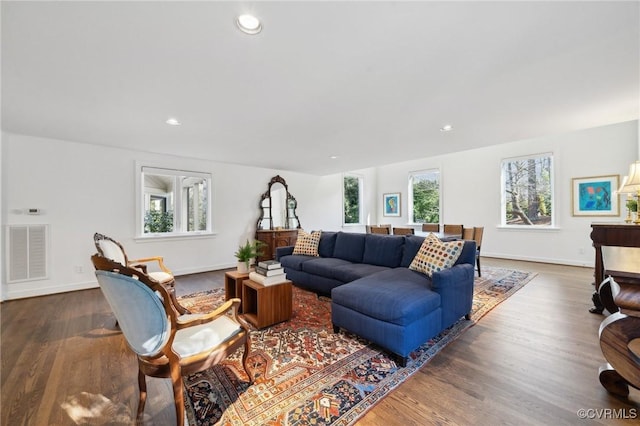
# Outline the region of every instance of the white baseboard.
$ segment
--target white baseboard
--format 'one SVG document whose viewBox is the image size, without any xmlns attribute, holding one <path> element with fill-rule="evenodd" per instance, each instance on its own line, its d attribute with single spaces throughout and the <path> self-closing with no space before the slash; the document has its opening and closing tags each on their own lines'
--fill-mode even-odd
<svg viewBox="0 0 640 426">
<path fill-rule="evenodd" d="M 500 259 L 515 260 L 543 263 L 555 264 L 571 266 L 588 267 L 594 267 L 594 261 L 586 262 L 586 261 L 563 259 L 534 257 L 500 253 L 486 253 L 482 252 L 481 257 L 494 258 Z"/>
<path fill-rule="evenodd" d="M 14 288 L 8 287 L 3 295 L 2 301 L 49 295 L 74 291 L 98 288 L 97 280 L 94 279 L 90 281 L 43 287 L 21 288 Z M 173 270 L 174 275 L 177 276 L 193 274 L 231 268 L 236 266 L 236 263 L 212 265 L 198 267 Z"/>
<path fill-rule="evenodd" d="M 96 288 L 99 286 L 96 280 L 92 281 L 89 281 L 56 286 L 25 289 L 12 289 L 10 287 L 6 293 L 6 300 L 10 300 L 47 295 Z"/>
</svg>

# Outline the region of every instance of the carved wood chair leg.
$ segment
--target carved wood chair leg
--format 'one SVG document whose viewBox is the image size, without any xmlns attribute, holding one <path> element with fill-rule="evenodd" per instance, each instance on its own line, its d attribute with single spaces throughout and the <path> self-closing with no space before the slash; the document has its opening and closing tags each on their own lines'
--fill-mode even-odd
<svg viewBox="0 0 640 426">
<path fill-rule="evenodd" d="M 480 259 L 480 258 L 478 255 L 476 258 L 477 269 L 478 271 L 478 276 L 481 277 Z"/>
<path fill-rule="evenodd" d="M 333 331 L 335 334 L 339 334 L 340 330 L 340 328 L 338 326 L 334 325 L 333 326 Z"/>
<path fill-rule="evenodd" d="M 138 375 L 139 395 L 139 401 L 136 419 L 139 424 L 142 420 L 142 416 L 147 398 L 147 394 L 146 381 L 144 373 L 139 369 Z"/>
<path fill-rule="evenodd" d="M 184 400 L 184 385 L 180 370 L 179 368 L 172 368 L 171 375 L 172 382 L 173 386 L 174 396 L 174 400 L 176 416 L 176 426 L 184 426 L 184 417 L 185 413 Z"/>
</svg>

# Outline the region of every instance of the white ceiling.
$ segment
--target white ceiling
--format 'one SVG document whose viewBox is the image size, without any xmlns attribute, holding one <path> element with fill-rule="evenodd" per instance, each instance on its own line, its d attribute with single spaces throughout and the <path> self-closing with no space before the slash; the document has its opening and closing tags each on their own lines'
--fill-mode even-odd
<svg viewBox="0 0 640 426">
<path fill-rule="evenodd" d="M 2 129 L 9 132 L 323 175 L 636 119 L 639 115 L 640 69 L 640 10 L 638 2 L 230 2 L 2 2 Z M 251 11 L 263 21 L 264 30 L 254 37 L 242 33 L 235 26 L 236 16 Z M 164 124 L 168 117 L 177 117 L 184 124 L 174 127 Z M 445 134 L 438 129 L 450 122 L 455 130 Z"/>
</svg>

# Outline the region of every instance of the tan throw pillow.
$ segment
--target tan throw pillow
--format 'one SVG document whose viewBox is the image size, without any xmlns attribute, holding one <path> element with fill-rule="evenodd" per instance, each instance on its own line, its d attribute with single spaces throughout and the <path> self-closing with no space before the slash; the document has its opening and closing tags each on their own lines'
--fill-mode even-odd
<svg viewBox="0 0 640 426">
<path fill-rule="evenodd" d="M 303 230 L 299 230 L 296 243 L 293 251 L 293 255 L 298 255 L 319 256 L 318 251 L 318 247 L 321 235 L 321 231 L 314 231 L 310 234 Z"/>
<path fill-rule="evenodd" d="M 461 255 L 464 241 L 441 242 L 435 235 L 431 234 L 434 238 L 426 237 L 409 267 L 411 269 L 425 274 L 431 278 L 433 272 L 437 272 L 452 267 Z"/>
</svg>

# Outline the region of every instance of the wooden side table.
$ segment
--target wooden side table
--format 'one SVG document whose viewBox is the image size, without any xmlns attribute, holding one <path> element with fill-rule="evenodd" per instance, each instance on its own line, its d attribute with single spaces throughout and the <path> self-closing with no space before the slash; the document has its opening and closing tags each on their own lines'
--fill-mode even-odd
<svg viewBox="0 0 640 426">
<path fill-rule="evenodd" d="M 225 301 L 234 298 L 238 298 L 242 300 L 242 282 L 248 278 L 249 274 L 247 273 L 242 273 L 235 271 L 229 271 L 225 273 Z M 239 307 L 239 312 L 242 312 L 242 301 Z"/>
<path fill-rule="evenodd" d="M 288 280 L 280 284 L 265 286 L 248 279 L 245 279 L 242 285 L 242 295 L 243 315 L 246 320 L 259 329 L 290 319 L 292 314 L 292 282 Z"/>
</svg>

